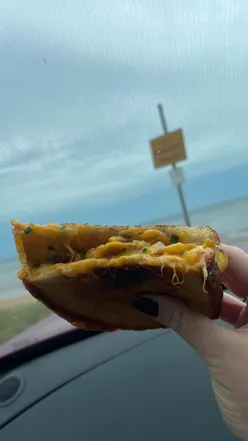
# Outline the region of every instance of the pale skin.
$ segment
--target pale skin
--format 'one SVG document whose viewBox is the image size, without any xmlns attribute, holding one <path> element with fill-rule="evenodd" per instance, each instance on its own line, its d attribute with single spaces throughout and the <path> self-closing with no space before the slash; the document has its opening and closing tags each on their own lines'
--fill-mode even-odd
<svg viewBox="0 0 248 441">
<path fill-rule="evenodd" d="M 248 306 L 242 301 L 248 297 L 248 255 L 243 251 L 237 248 L 223 245 L 222 249 L 227 253 L 229 261 L 228 267 L 222 275 L 222 281 L 238 298 L 225 293 L 221 315 L 221 319 L 233 326 L 229 329 L 197 313 L 191 311 L 180 302 L 169 298 L 151 295 L 150 299 L 155 300 L 159 305 L 159 313 L 157 320 L 175 331 L 187 342 L 192 346 L 207 365 L 211 376 L 214 393 L 221 412 L 225 422 L 231 431 L 239 438 L 244 441 L 248 441 L 248 319 Z"/>
</svg>

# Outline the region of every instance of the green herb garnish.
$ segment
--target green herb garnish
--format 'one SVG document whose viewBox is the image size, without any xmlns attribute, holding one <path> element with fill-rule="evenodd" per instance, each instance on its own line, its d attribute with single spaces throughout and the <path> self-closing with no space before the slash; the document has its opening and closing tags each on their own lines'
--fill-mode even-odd
<svg viewBox="0 0 248 441">
<path fill-rule="evenodd" d="M 174 244 L 179 242 L 179 237 L 176 235 L 172 234 L 170 240 L 171 238 L 171 243 Z"/>
<path fill-rule="evenodd" d="M 33 230 L 34 229 L 30 226 L 28 226 L 24 229 L 24 233 L 27 234 L 31 233 Z"/>
<path fill-rule="evenodd" d="M 66 226 L 65 225 L 64 223 L 63 225 L 61 225 L 60 229 L 58 230 L 62 232 L 63 231 L 64 231 Z"/>
<path fill-rule="evenodd" d="M 56 254 L 52 254 L 47 256 L 47 261 L 50 262 L 54 262 L 56 259 Z"/>
<path fill-rule="evenodd" d="M 148 249 L 147 248 L 143 248 L 141 251 L 141 253 L 146 253 Z"/>
</svg>

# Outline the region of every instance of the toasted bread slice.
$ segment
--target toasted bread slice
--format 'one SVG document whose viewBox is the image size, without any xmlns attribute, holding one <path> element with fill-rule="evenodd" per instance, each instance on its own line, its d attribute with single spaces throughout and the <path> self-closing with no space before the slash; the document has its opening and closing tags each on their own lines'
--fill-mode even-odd
<svg viewBox="0 0 248 441">
<path fill-rule="evenodd" d="M 68 224 L 57 225 L 52 223 L 43 226 L 12 221 L 14 237 L 19 258 L 23 265 L 18 275 L 29 292 L 49 308 L 76 326 L 86 329 L 107 330 L 124 329 L 143 330 L 163 327 L 156 320 L 134 309 L 131 305 L 131 297 L 153 294 L 174 296 L 182 300 L 191 308 L 213 319 L 218 318 L 221 309 L 223 290 L 220 279 L 220 274 L 227 267 L 227 257 L 221 249 L 217 233 L 209 227 L 186 227 L 159 225 L 153 226 L 99 226 Z"/>
</svg>

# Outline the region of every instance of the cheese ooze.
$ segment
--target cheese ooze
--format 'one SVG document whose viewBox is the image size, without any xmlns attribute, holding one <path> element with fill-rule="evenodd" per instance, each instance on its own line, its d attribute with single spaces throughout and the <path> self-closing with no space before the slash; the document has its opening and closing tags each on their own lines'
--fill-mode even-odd
<svg viewBox="0 0 248 441">
<path fill-rule="evenodd" d="M 125 229 L 94 227 L 88 225 L 78 226 L 67 224 L 63 231 L 59 225 L 49 224 L 45 227 L 29 223 L 28 228 L 23 224 L 13 222 L 15 239 L 20 259 L 24 266 L 19 274 L 19 278 L 24 278 L 24 273 L 32 271 L 32 278 L 40 278 L 46 271 L 46 278 L 54 267 L 61 273 L 68 277 L 74 277 L 81 274 L 88 274 L 93 273 L 95 269 L 108 267 L 149 266 L 161 267 L 161 272 L 165 266 L 173 269 L 172 284 L 182 284 L 185 276 L 189 270 L 198 272 L 202 271 L 204 288 L 208 276 L 207 263 L 214 259 L 221 271 L 225 270 L 227 263 L 227 258 L 221 250 L 217 241 L 209 239 L 209 230 L 187 229 L 176 227 L 167 227 L 166 232 L 157 230 L 150 227 L 146 229 L 137 227 L 129 227 Z"/>
</svg>

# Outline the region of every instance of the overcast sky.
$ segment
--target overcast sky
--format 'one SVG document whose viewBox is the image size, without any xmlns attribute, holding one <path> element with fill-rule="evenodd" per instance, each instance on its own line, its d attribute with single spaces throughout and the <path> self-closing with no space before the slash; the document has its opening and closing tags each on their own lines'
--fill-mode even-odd
<svg viewBox="0 0 248 441">
<path fill-rule="evenodd" d="M 138 201 L 146 196 L 150 210 L 138 211 L 140 221 L 161 215 L 152 209 L 154 196 L 159 191 L 167 191 L 166 214 L 175 213 L 175 192 L 171 187 L 167 169 L 153 171 L 148 140 L 160 135 L 161 129 L 156 107 L 158 101 L 164 104 L 169 129 L 184 128 L 188 160 L 183 164 L 188 182 L 200 181 L 218 173 L 226 173 L 248 162 L 248 125 L 247 120 L 248 98 L 248 2 L 244 0 L 124 0 L 120 1 L 112 0 L 25 0 L 1 0 L 0 33 L 0 224 L 7 226 L 11 217 L 27 221 L 57 220 L 59 214 L 61 221 L 73 220 L 68 213 L 82 209 L 82 221 L 92 220 L 92 209 L 95 214 L 94 221 L 100 223 L 104 220 L 116 222 L 118 218 L 107 219 L 103 212 L 108 207 L 122 209 L 128 201 L 130 214 Z M 191 206 L 196 206 L 199 202 L 194 193 L 188 194 Z M 220 197 L 228 200 L 229 188 Z M 203 202 L 212 203 L 211 196 L 207 195 Z M 133 222 L 132 214 L 125 221 Z"/>
</svg>

